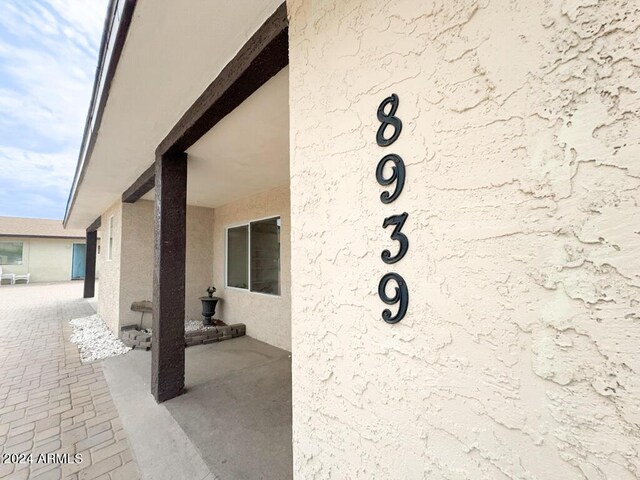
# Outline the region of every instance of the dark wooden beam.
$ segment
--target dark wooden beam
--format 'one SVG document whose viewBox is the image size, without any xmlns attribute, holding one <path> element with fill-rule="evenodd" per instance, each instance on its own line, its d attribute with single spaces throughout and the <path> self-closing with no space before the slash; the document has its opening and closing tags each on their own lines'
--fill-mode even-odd
<svg viewBox="0 0 640 480">
<path fill-rule="evenodd" d="M 96 267 L 97 245 L 97 229 L 91 230 L 87 229 L 86 240 L 85 276 L 84 279 L 84 298 L 93 298 L 95 294 L 95 281 Z"/>
<path fill-rule="evenodd" d="M 187 155 L 183 153 L 163 155 L 157 158 L 155 166 L 155 243 L 153 288 L 152 371 L 151 390 L 157 402 L 162 402 L 180 395 L 184 390 L 185 344 L 185 286 Z"/>
<path fill-rule="evenodd" d="M 156 149 L 156 157 L 173 152 L 184 152 L 221 120 L 288 64 L 288 23 L 286 9 L 284 2 L 276 11 L 256 32 L 187 111 Z"/>
<path fill-rule="evenodd" d="M 154 163 L 138 177 L 138 178 L 122 195 L 122 202 L 127 203 L 134 203 L 142 197 L 152 189 L 154 188 L 155 184 L 155 163 Z"/>
<path fill-rule="evenodd" d="M 88 232 L 97 231 L 101 226 L 101 216 L 99 216 L 92 223 L 86 230 Z"/>
</svg>

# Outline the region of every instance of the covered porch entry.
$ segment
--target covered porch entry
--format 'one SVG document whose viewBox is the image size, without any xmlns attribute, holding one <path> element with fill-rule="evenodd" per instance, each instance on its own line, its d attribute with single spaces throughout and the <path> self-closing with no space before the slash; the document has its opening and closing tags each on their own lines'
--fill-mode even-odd
<svg viewBox="0 0 640 480">
<path fill-rule="evenodd" d="M 121 326 L 137 320 L 128 309 L 131 302 L 150 297 L 154 305 L 152 326 L 153 346 L 150 353 L 138 350 L 106 362 L 105 371 L 116 405 L 130 434 L 131 444 L 141 469 L 154 472 L 153 478 L 163 478 L 175 462 L 176 442 L 156 442 L 149 445 L 148 438 L 162 435 L 157 426 L 168 423 L 183 441 L 179 450 L 186 460 L 197 453 L 206 467 L 221 478 L 291 478 L 292 472 L 290 317 L 290 213 L 288 175 L 288 72 L 286 66 L 186 151 L 187 180 L 184 225 L 174 230 L 164 230 L 171 239 L 160 240 L 162 247 L 174 241 L 173 235 L 184 237 L 184 264 L 167 269 L 176 259 L 176 250 L 158 248 L 158 236 L 163 234 L 163 207 L 173 216 L 175 190 L 164 196 L 155 169 L 153 187 L 139 199 L 123 196 L 121 253 L 127 257 L 121 264 Z M 202 321 L 200 300 L 209 284 L 215 286 L 219 301 L 214 318 L 229 324 L 243 323 L 248 335 L 226 341 L 184 348 L 184 333 L 172 329 L 186 321 Z M 177 267 L 183 270 L 185 290 L 179 293 Z M 257 130 L 260 125 L 270 125 L 248 138 L 245 132 Z M 158 409 L 163 407 L 170 416 L 161 421 L 156 416 L 166 417 Z M 173 310 L 182 298 L 185 311 Z M 165 455 L 158 456 L 158 449 L 170 448 Z M 176 323 L 164 322 L 173 315 Z M 170 459 L 167 465 L 157 457 Z M 149 393 L 162 405 L 156 405 Z M 196 449 L 190 455 L 188 445 Z"/>
<path fill-rule="evenodd" d="M 149 438 L 157 438 L 147 413 L 166 412 L 193 444 L 212 472 L 229 471 L 229 478 L 259 478 L 275 464 L 274 478 L 289 478 L 292 473 L 291 448 L 291 339 L 288 59 L 286 5 L 274 9 L 268 1 L 240 7 L 229 3 L 224 14 L 203 3 L 204 12 L 183 9 L 179 2 L 168 2 L 163 14 L 193 27 L 182 39 L 158 30 L 153 7 L 124 3 L 124 10 L 114 15 L 112 28 L 114 62 L 106 61 L 89 123 L 65 222 L 70 226 L 83 224 L 89 240 L 85 297 L 95 295 L 93 268 L 100 266 L 98 313 L 117 335 L 123 326 L 144 321 L 131 308 L 132 302 L 150 300 L 153 306 L 151 318 L 152 342 L 151 352 L 136 350 L 107 364 L 115 386 L 125 384 L 121 409 L 136 407 L 137 416 L 123 415 L 126 430 L 144 432 L 138 447 L 131 433 L 133 450 L 144 458 Z M 247 337 L 185 349 L 185 322 L 202 321 L 200 300 L 209 286 L 215 286 L 220 301 L 214 318 L 228 324 L 245 323 Z M 256 469 L 238 476 L 249 452 Z M 191 70 L 176 75 L 171 67 L 191 62 Z M 194 84 L 203 85 L 204 70 L 214 72 L 197 94 Z M 175 42 L 193 50 L 186 58 Z M 225 453 L 225 437 L 229 446 L 244 444 Z M 161 450 L 168 446 L 157 440 L 154 447 Z M 108 101 L 99 99 L 101 89 L 108 94 Z M 95 249 L 97 235 L 101 238 L 99 254 Z M 198 35 L 204 35 L 209 45 L 204 47 Z M 216 64 L 203 69 L 199 62 Z"/>
</svg>

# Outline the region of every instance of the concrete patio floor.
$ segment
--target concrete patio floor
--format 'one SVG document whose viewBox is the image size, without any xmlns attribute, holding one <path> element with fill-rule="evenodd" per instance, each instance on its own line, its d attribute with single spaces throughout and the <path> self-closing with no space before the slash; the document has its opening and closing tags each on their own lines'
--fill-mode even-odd
<svg viewBox="0 0 640 480">
<path fill-rule="evenodd" d="M 130 445 L 144 478 L 163 479 L 191 479 L 249 480 L 268 479 L 286 480 L 292 478 L 291 413 L 291 360 L 288 352 L 248 337 L 243 337 L 212 344 L 191 347 L 186 350 L 186 394 L 160 405 L 156 404 L 150 393 L 151 353 L 144 351 L 133 351 L 125 355 L 104 360 L 104 372 L 112 397 L 129 437 Z"/>
</svg>

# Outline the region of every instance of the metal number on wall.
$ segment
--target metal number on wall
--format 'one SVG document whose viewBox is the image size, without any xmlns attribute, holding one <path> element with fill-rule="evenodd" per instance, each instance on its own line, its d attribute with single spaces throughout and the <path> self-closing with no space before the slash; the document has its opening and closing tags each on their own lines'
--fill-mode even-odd
<svg viewBox="0 0 640 480">
<path fill-rule="evenodd" d="M 391 272 L 384 275 L 380 281 L 378 288 L 378 292 L 379 296 L 384 303 L 388 305 L 393 305 L 398 304 L 398 311 L 394 317 L 389 309 L 384 309 L 382 313 L 382 317 L 385 322 L 392 324 L 397 323 L 403 319 L 407 310 L 409 299 L 409 292 L 405 281 L 399 274 Z M 393 297 L 389 297 L 386 292 L 387 285 L 392 279 L 397 285 L 395 288 L 395 293 Z"/>
<path fill-rule="evenodd" d="M 376 137 L 377 144 L 384 147 L 388 146 L 395 142 L 401 133 L 402 127 L 402 123 L 399 118 L 395 117 L 399 104 L 399 98 L 395 93 L 383 100 L 379 106 L 377 112 L 377 117 L 381 124 L 377 132 Z M 393 133 L 388 139 L 384 135 L 386 130 L 390 125 L 393 129 Z M 384 112 L 387 105 L 391 106 L 388 113 Z"/>
<path fill-rule="evenodd" d="M 402 276 L 395 272 L 385 273 L 378 284 L 378 295 L 383 302 L 388 305 L 398 305 L 398 309 L 394 317 L 390 309 L 383 309 L 381 318 L 386 322 L 392 324 L 400 322 L 406 316 L 409 300 L 408 286 Z M 389 186 L 395 183 L 395 188 L 392 193 L 385 191 L 380 194 L 380 199 L 383 204 L 389 204 L 395 201 L 402 193 L 405 183 L 406 170 L 404 162 L 399 155 L 392 153 L 386 155 L 378 162 L 375 173 L 377 182 L 382 186 Z M 376 134 L 376 143 L 383 148 L 392 145 L 398 138 L 402 129 L 402 121 L 395 116 L 399 105 L 399 98 L 395 93 L 381 101 L 377 111 L 377 117 L 381 124 Z M 391 235 L 392 240 L 399 242 L 399 251 L 394 256 L 388 248 L 381 252 L 381 258 L 385 264 L 395 264 L 405 256 L 409 247 L 409 239 L 401 231 L 408 217 L 408 212 L 386 217 L 383 222 L 383 229 L 395 224 L 395 227 Z M 387 295 L 387 286 L 392 280 L 395 284 L 395 294 L 391 297 Z M 385 167 L 391 163 L 391 173 L 388 177 L 384 176 Z M 384 136 L 392 129 L 390 136 Z"/>
<path fill-rule="evenodd" d="M 383 186 L 388 186 L 396 182 L 395 190 L 392 194 L 387 191 L 382 192 L 380 196 L 381 202 L 387 204 L 391 203 L 399 197 L 404 187 L 406 170 L 405 169 L 405 165 L 401 157 L 395 154 L 388 154 L 381 159 L 378 164 L 376 170 L 376 178 L 379 184 Z M 391 175 L 387 178 L 384 177 L 384 168 L 389 162 L 393 163 Z"/>
<path fill-rule="evenodd" d="M 381 253 L 381 257 L 384 262 L 388 264 L 396 263 L 404 257 L 408 249 L 409 243 L 408 239 L 405 234 L 401 233 L 401 230 L 409 214 L 405 212 L 399 215 L 395 215 L 385 218 L 383 224 L 383 228 L 386 228 L 390 225 L 396 225 L 391 235 L 391 240 L 397 240 L 400 245 L 398 253 L 392 257 L 390 250 L 386 249 Z"/>
</svg>

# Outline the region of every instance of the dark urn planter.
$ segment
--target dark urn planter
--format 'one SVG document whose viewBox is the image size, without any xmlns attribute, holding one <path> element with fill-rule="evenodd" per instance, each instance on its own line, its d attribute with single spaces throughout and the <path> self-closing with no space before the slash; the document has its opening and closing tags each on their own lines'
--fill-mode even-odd
<svg viewBox="0 0 640 480">
<path fill-rule="evenodd" d="M 208 297 L 200 297 L 202 304 L 202 314 L 204 318 L 203 323 L 205 326 L 209 326 L 213 325 L 212 318 L 215 314 L 216 305 L 219 299 L 218 297 L 214 297 L 213 293 L 217 290 L 211 286 L 207 289 Z"/>
</svg>

